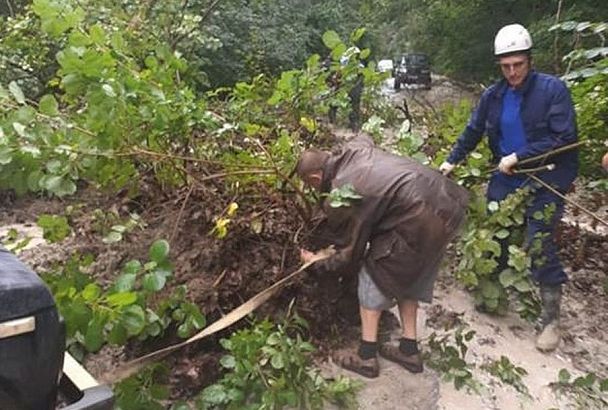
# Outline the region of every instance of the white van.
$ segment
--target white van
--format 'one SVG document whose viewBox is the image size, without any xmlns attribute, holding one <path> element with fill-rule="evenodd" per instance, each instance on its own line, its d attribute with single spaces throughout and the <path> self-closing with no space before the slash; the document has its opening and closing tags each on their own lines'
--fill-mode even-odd
<svg viewBox="0 0 608 410">
<path fill-rule="evenodd" d="M 383 59 L 378 62 L 377 66 L 377 70 L 380 72 L 392 72 L 393 70 L 393 61 L 390 59 Z"/>
</svg>

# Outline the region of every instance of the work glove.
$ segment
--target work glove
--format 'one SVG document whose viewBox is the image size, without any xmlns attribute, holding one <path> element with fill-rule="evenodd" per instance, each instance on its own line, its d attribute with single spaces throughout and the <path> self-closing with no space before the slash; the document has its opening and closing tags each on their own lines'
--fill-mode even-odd
<svg viewBox="0 0 608 410">
<path fill-rule="evenodd" d="M 518 162 L 518 159 L 515 153 L 512 153 L 512 154 L 502 157 L 499 163 L 498 167 L 499 171 L 506 174 L 511 175 L 513 174 L 512 169 Z"/>
<path fill-rule="evenodd" d="M 455 165 L 445 161 L 440 165 L 439 170 L 442 174 L 446 176 L 450 174 L 453 170 L 455 167 Z"/>
</svg>

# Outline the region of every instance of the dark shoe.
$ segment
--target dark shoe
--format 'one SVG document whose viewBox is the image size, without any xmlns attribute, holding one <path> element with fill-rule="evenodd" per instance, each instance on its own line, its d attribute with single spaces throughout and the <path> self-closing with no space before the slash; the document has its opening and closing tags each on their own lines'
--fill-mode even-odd
<svg viewBox="0 0 608 410">
<path fill-rule="evenodd" d="M 356 350 L 350 349 L 344 349 L 335 353 L 333 359 L 340 367 L 354 372 L 368 378 L 376 378 L 379 374 L 379 365 L 378 360 L 376 357 L 369 359 L 362 359 L 359 355 Z"/>
<path fill-rule="evenodd" d="M 394 345 L 385 343 L 380 346 L 379 351 L 380 356 L 390 361 L 397 363 L 403 367 L 407 370 L 413 373 L 421 373 L 423 370 L 423 365 L 422 358 L 419 352 L 411 355 L 406 355 L 398 348 L 400 347 Z"/>
</svg>

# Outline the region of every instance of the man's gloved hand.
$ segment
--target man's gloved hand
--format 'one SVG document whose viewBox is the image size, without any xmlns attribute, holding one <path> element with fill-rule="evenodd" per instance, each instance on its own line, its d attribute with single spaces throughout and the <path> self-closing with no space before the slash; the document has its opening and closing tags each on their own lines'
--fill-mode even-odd
<svg viewBox="0 0 608 410">
<path fill-rule="evenodd" d="M 453 170 L 455 167 L 455 165 L 445 161 L 440 165 L 439 170 L 442 174 L 446 176 L 450 174 Z"/>
<path fill-rule="evenodd" d="M 506 174 L 511 175 L 513 174 L 512 169 L 518 162 L 518 159 L 515 153 L 512 153 L 512 154 L 502 157 L 498 166 L 499 171 Z"/>
</svg>

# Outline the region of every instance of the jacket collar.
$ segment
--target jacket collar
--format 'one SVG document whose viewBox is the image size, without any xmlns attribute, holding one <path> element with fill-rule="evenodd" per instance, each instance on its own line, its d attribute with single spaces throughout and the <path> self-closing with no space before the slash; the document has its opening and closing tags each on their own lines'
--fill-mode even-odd
<svg viewBox="0 0 608 410">
<path fill-rule="evenodd" d="M 523 95 L 527 94 L 530 89 L 535 81 L 538 74 L 534 69 L 531 69 L 526 78 L 520 90 Z M 498 84 L 497 87 L 496 97 L 501 99 L 509 86 L 506 79 L 503 78 Z"/>
</svg>

